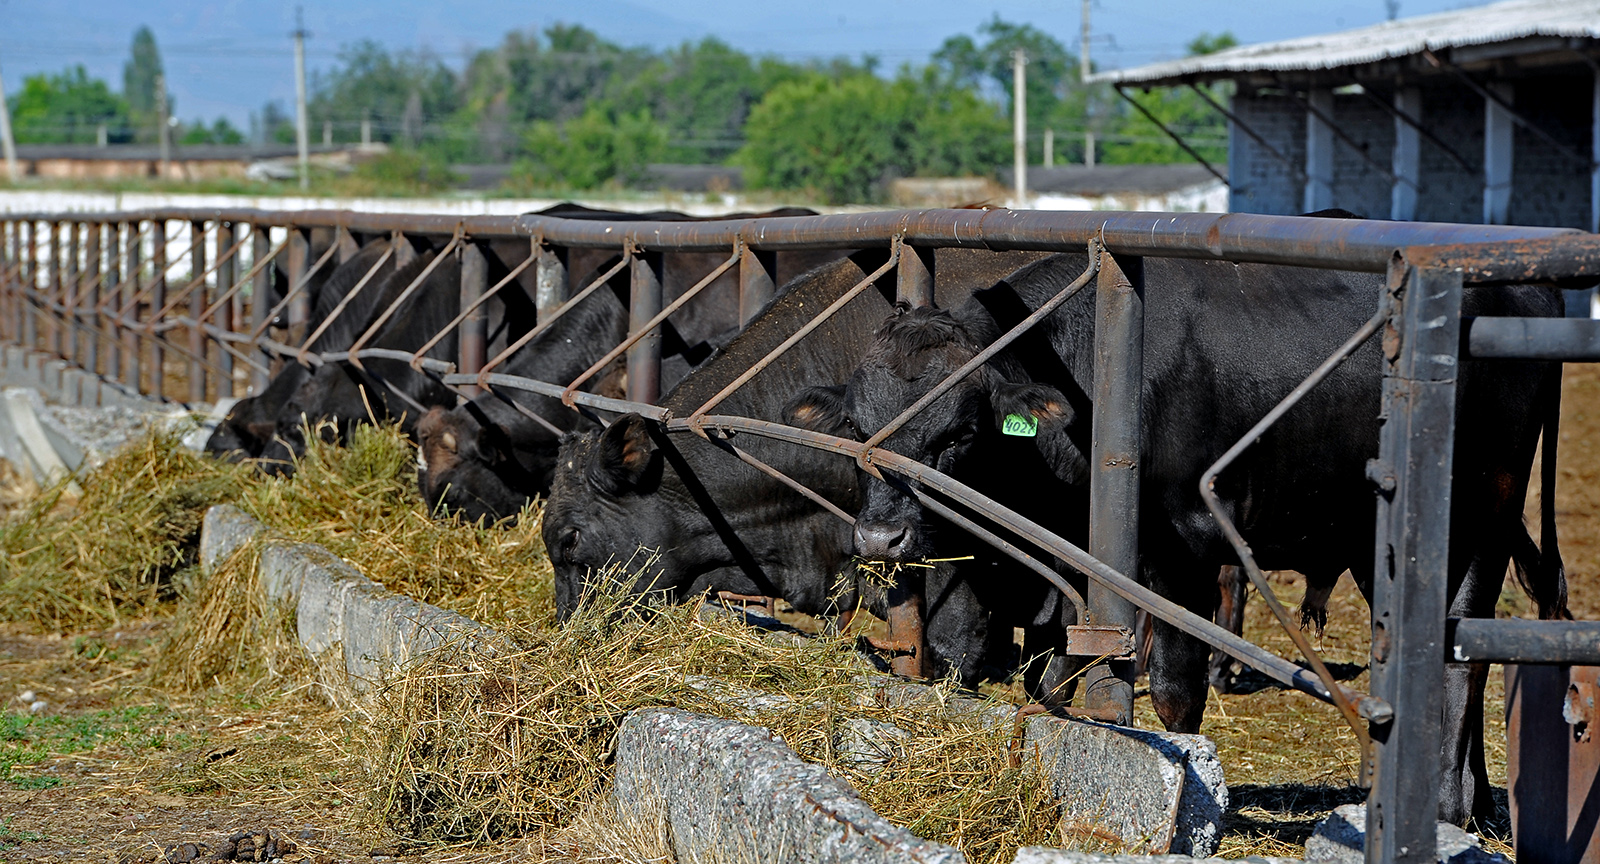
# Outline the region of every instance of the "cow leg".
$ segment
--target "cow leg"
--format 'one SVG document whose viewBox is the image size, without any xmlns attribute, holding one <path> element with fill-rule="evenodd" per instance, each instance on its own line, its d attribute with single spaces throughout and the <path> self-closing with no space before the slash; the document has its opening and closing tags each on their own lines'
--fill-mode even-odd
<svg viewBox="0 0 1600 864">
<path fill-rule="evenodd" d="M 1441 761 L 1439 819 L 1463 826 L 1469 818 L 1488 819 L 1495 815 L 1495 807 L 1485 765 L 1483 718 L 1483 702 L 1488 673 L 1488 665 L 1446 663 L 1444 674 L 1444 711 Z M 1473 561 L 1452 600 L 1449 615 L 1453 617 L 1493 617 L 1510 555 L 1502 544 L 1496 544 L 1495 548 L 1483 550 Z"/>
<path fill-rule="evenodd" d="M 1235 565 L 1227 565 L 1220 568 L 1218 579 L 1219 606 L 1214 620 L 1217 624 L 1235 635 L 1242 635 L 1247 592 L 1247 581 L 1241 568 Z M 1232 692 L 1236 677 L 1234 657 L 1218 649 L 1212 649 L 1208 678 L 1211 687 L 1220 694 Z"/>
<path fill-rule="evenodd" d="M 1168 731 L 1183 733 L 1198 733 L 1207 698 L 1210 646 L 1163 621 L 1153 621 L 1153 641 L 1149 671 L 1152 705 Z M 1152 588 L 1164 597 L 1179 603 L 1203 618 L 1212 618 L 1219 601 L 1216 581 L 1211 577 L 1185 580 L 1185 575 L 1200 569 L 1200 565 L 1176 566 L 1147 562 L 1143 569 Z"/>
</svg>

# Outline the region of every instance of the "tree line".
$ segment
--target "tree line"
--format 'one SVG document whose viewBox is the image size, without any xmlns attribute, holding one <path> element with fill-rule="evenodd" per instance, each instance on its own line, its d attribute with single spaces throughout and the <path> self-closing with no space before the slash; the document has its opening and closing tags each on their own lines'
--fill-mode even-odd
<svg viewBox="0 0 1600 864">
<path fill-rule="evenodd" d="M 1026 52 L 1030 164 L 1044 160 L 1044 130 L 1053 131 L 1055 162 L 1083 162 L 1087 133 L 1095 134 L 1098 162 L 1182 162 L 1188 158 L 1164 133 L 1107 87 L 1082 83 L 1075 54 L 1043 30 L 994 18 L 972 33 L 949 37 L 925 65 L 884 70 L 874 57 L 801 62 L 750 54 L 712 37 L 663 50 L 621 46 L 584 27 L 556 24 L 538 32 L 512 31 L 495 47 L 477 51 L 457 70 L 429 51 L 392 50 L 370 40 L 343 45 L 334 65 L 311 76 L 309 109 L 311 139 L 345 143 L 369 138 L 415 153 L 421 163 L 513 163 L 518 181 L 529 187 L 584 189 L 638 182 L 654 162 L 740 165 L 749 186 L 807 190 L 827 201 L 873 201 L 896 176 L 988 176 L 1011 161 L 1012 52 Z M 103 126 L 111 141 L 154 141 L 161 60 L 153 35 L 143 27 L 135 36 L 120 95 L 76 66 L 59 74 L 31 76 L 10 99 L 18 141 L 92 143 Z M 1159 91 L 1132 97 L 1215 161 L 1226 158 L 1226 122 L 1191 92 Z M 251 137 L 258 143 L 294 141 L 294 126 L 286 106 L 272 101 L 251 116 Z M 245 138 L 224 119 L 174 124 L 178 143 L 237 143 Z M 1231 35 L 1197 37 L 1189 50 L 1200 53 L 1234 45 Z M 168 116 L 177 114 L 168 94 Z"/>
</svg>

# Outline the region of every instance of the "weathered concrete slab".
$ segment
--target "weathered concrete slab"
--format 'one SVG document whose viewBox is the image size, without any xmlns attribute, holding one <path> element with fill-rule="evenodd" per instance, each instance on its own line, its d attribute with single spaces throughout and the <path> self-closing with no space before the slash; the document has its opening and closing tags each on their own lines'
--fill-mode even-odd
<svg viewBox="0 0 1600 864">
<path fill-rule="evenodd" d="M 642 819 L 658 813 L 667 823 L 677 859 L 684 864 L 704 862 L 850 862 L 854 864 L 965 864 L 966 858 L 955 848 L 926 841 L 883 819 L 868 807 L 848 784 L 815 765 L 803 761 L 770 730 L 673 709 L 650 709 L 633 712 L 623 723 L 618 742 L 615 792 L 619 808 Z"/>
<path fill-rule="evenodd" d="M 1365 804 L 1342 805 L 1319 823 L 1306 844 L 1306 864 L 1364 864 L 1364 850 L 1367 813 Z M 1437 829 L 1438 860 L 1444 864 L 1511 864 L 1506 857 L 1483 849 L 1477 836 L 1449 823 L 1438 822 Z"/>
<path fill-rule="evenodd" d="M 199 549 L 199 560 L 203 572 L 210 574 L 236 551 L 265 533 L 266 526 L 235 506 L 223 504 L 209 508 L 203 518 Z"/>
<path fill-rule="evenodd" d="M 1112 833 L 1130 850 L 1148 854 L 1175 853 L 1199 858 L 1214 854 L 1221 840 L 1222 818 L 1228 802 L 1228 789 L 1214 743 L 1204 736 L 1130 729 L 1081 720 L 1038 715 L 1026 720 L 1025 745 L 1043 764 L 1060 803 L 1063 827 L 1069 831 L 1078 826 Z M 898 680 L 873 681 L 866 696 L 884 704 L 913 705 L 919 700 L 948 699 L 926 686 Z M 1015 708 L 958 697 L 953 703 L 984 714 L 997 723 L 1016 723 Z"/>
</svg>

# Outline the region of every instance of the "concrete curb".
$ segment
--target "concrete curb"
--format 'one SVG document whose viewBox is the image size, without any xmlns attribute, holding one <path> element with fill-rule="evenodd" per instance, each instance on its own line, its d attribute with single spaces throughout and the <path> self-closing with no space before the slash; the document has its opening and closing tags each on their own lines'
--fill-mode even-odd
<svg viewBox="0 0 1600 864">
<path fill-rule="evenodd" d="M 632 712 L 622 724 L 617 747 L 615 796 L 623 812 L 660 814 L 666 822 L 676 858 L 683 862 L 858 862 L 862 864 L 967 864 L 958 849 L 922 839 L 880 817 L 844 782 L 817 765 L 804 762 L 770 730 L 673 709 L 648 709 Z"/>
<path fill-rule="evenodd" d="M 421 654 L 453 642 L 466 642 L 476 650 L 491 651 L 510 646 L 500 633 L 461 615 L 387 590 L 320 546 L 266 540 L 259 553 L 258 588 L 266 602 L 283 611 L 293 610 L 297 638 L 322 669 L 325 686 L 342 695 L 360 695 L 381 684 L 393 670 Z M 202 569 L 209 573 L 239 549 L 265 535 L 266 526 L 231 505 L 218 505 L 207 511 L 202 528 L 200 554 Z"/>
<path fill-rule="evenodd" d="M 666 819 L 680 861 L 842 861 L 965 864 L 959 850 L 920 839 L 876 815 L 845 782 L 802 760 L 769 730 L 672 709 L 635 711 L 624 723 L 618 744 L 616 798 L 626 819 Z M 251 542 L 261 542 L 257 587 L 269 604 L 293 614 L 297 638 L 317 663 L 322 684 L 338 699 L 357 698 L 385 680 L 403 662 L 448 643 L 463 641 L 488 652 L 512 647 L 502 634 L 463 616 L 389 591 L 319 546 L 264 539 L 268 527 L 232 505 L 218 505 L 205 513 L 200 544 L 201 566 L 208 573 Z M 1027 721 L 1025 743 L 1047 768 L 1067 826 L 1094 821 L 1134 847 L 1210 854 L 1216 850 L 1227 793 L 1213 744 L 1201 736 L 1169 735 L 1037 715 Z M 900 680 L 864 681 L 863 703 L 910 704 L 939 696 L 929 687 Z M 840 744 L 868 763 L 881 756 L 874 742 L 900 729 L 856 718 Z M 753 692 L 727 682 L 707 680 L 704 686 L 718 697 L 756 710 L 787 698 Z M 975 700 L 957 698 L 989 722 L 1015 724 L 1014 712 Z"/>
</svg>

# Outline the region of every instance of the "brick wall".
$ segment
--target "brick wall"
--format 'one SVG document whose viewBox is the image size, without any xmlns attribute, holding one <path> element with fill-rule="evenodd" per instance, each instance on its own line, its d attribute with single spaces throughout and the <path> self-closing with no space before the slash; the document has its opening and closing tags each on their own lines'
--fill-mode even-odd
<svg viewBox="0 0 1600 864">
<path fill-rule="evenodd" d="M 1230 211 L 1280 215 L 1291 215 L 1303 212 L 1304 189 L 1292 169 L 1239 129 L 1230 127 L 1229 177 L 1231 186 Z M 1245 124 L 1272 143 L 1277 149 L 1297 166 L 1303 166 L 1305 159 L 1305 112 L 1298 102 L 1288 96 L 1237 94 L 1232 101 L 1232 108 Z"/>
<path fill-rule="evenodd" d="M 1337 136 L 1334 137 L 1334 159 L 1333 206 L 1351 211 L 1368 218 L 1387 219 L 1391 211 L 1392 189 L 1388 177 L 1362 158 L 1361 149 L 1386 170 L 1390 169 L 1395 136 L 1392 116 L 1360 94 L 1336 94 L 1333 114 L 1338 129 L 1362 146 L 1359 150 Z"/>
<path fill-rule="evenodd" d="M 1519 126 L 1514 130 L 1513 183 L 1510 217 L 1511 224 L 1589 228 L 1590 180 L 1588 169 L 1538 135 Z M 1591 130 L 1590 121 L 1593 75 L 1562 77 L 1552 76 L 1517 83 L 1513 107 L 1537 126 L 1582 156 L 1591 153 Z"/>
</svg>

